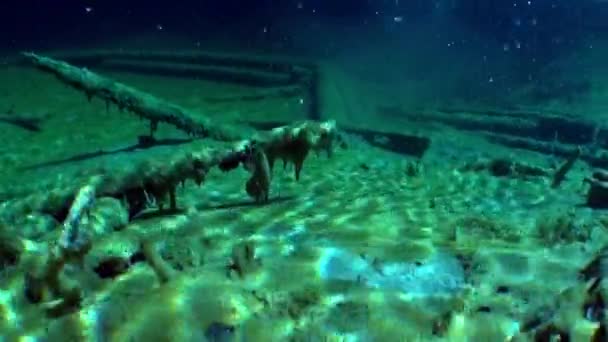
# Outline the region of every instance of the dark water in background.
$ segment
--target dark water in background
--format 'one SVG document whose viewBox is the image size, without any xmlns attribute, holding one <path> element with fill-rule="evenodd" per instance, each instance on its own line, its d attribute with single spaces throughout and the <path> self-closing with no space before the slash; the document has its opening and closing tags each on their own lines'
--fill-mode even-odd
<svg viewBox="0 0 608 342">
<path fill-rule="evenodd" d="M 547 67 L 554 60 L 592 48 L 597 40 L 608 37 L 608 2 L 600 0 L 355 0 L 344 1 L 302 0 L 142 1 L 13 0 L 2 2 L 0 29 L 1 48 L 12 50 L 33 50 L 47 48 L 78 48 L 119 45 L 164 47 L 199 48 L 221 45 L 274 53 L 283 53 L 337 59 L 371 81 L 390 85 L 405 78 L 411 80 L 432 79 L 441 84 L 442 74 L 460 69 L 461 75 L 452 75 L 454 86 L 439 85 L 435 91 L 465 97 L 504 94 L 521 84 L 539 82 L 547 77 Z M 557 85 L 540 91 L 535 95 L 539 101 L 589 90 L 585 78 L 589 76 L 589 66 L 581 66 L 580 72 L 569 70 L 564 85 L 561 79 L 549 80 Z M 551 69 L 551 77 L 559 78 L 558 70 Z M 461 89 L 464 81 L 470 85 L 468 90 Z"/>
<path fill-rule="evenodd" d="M 559 49 L 558 46 L 571 45 L 582 34 L 594 34 L 594 29 L 607 29 L 605 24 L 606 2 L 601 0 L 534 0 L 353 0 L 349 1 L 295 0 L 280 1 L 276 0 L 168 1 L 96 1 L 60 0 L 54 1 L 36 0 L 14 1 L 3 1 L 2 22 L 4 41 L 7 46 L 26 47 L 30 45 L 39 46 L 52 46 L 58 44 L 80 44 L 97 39 L 105 39 L 158 29 L 157 24 L 177 35 L 209 35 L 231 33 L 235 34 L 232 38 L 246 39 L 251 37 L 235 36 L 251 28 L 250 35 L 265 27 L 279 29 L 288 35 L 298 31 L 296 26 L 271 27 L 278 22 L 284 24 L 292 20 L 297 24 L 338 23 L 350 26 L 371 27 L 412 22 L 435 16 L 453 17 L 458 22 L 488 37 L 512 45 L 515 49 L 518 41 L 522 47 L 533 45 L 537 48 Z"/>
</svg>

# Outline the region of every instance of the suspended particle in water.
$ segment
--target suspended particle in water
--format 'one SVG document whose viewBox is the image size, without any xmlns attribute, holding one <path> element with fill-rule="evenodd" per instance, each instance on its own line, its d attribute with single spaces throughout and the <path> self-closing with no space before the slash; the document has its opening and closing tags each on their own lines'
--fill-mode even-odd
<svg viewBox="0 0 608 342">
<path fill-rule="evenodd" d="M 89 6 L 85 6 L 87 7 L 84 7 L 85 12 L 87 13 L 91 13 L 93 10 L 93 8 Z"/>
<path fill-rule="evenodd" d="M 503 51 L 507 52 L 510 51 L 510 45 L 508 43 L 504 43 L 503 46 Z"/>
<path fill-rule="evenodd" d="M 297 9 L 303 9 L 303 3 L 302 2 L 298 2 L 297 5 Z"/>
<path fill-rule="evenodd" d="M 164 28 L 162 24 L 157 24 L 156 27 L 157 30 L 162 31 Z"/>
<path fill-rule="evenodd" d="M 403 21 L 403 17 L 401 16 L 396 16 L 393 18 L 394 22 L 395 22 L 399 23 Z"/>
<path fill-rule="evenodd" d="M 520 27 L 522 23 L 520 18 L 514 18 L 513 21 L 513 25 L 517 27 Z"/>
</svg>

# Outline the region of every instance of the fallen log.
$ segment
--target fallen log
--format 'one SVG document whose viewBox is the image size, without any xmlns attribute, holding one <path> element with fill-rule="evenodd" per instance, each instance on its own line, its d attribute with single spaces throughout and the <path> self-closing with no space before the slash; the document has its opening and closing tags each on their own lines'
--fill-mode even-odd
<svg viewBox="0 0 608 342">
<path fill-rule="evenodd" d="M 184 77 L 202 79 L 223 83 L 233 83 L 253 87 L 268 87 L 291 86 L 298 84 L 297 80 L 288 73 L 269 72 L 264 70 L 252 69 L 246 69 L 224 66 L 206 65 L 166 62 L 156 62 L 132 60 L 110 59 L 100 64 L 102 68 L 115 71 L 122 71 L 173 77 Z"/>
<path fill-rule="evenodd" d="M 322 116 L 320 108 L 322 100 L 319 93 L 320 79 L 319 67 L 314 63 L 304 60 L 278 58 L 274 56 L 262 56 L 247 54 L 221 53 L 204 51 L 142 51 L 120 50 L 90 50 L 84 51 L 52 54 L 58 58 L 79 65 L 103 69 L 179 76 L 200 77 L 213 80 L 230 81 L 245 85 L 297 87 L 304 98 L 304 103 L 307 107 L 308 114 L 307 118 L 311 120 L 320 120 Z"/>
<path fill-rule="evenodd" d="M 31 61 L 37 68 L 55 75 L 59 80 L 85 93 L 89 100 L 95 97 L 105 101 L 107 106 L 114 104 L 121 110 L 126 110 L 150 121 L 150 133 L 153 134 L 159 122 L 167 123 L 172 125 L 192 136 L 214 139 L 224 141 L 235 141 L 243 138 L 252 133 L 247 128 L 230 125 L 225 125 L 212 122 L 209 118 L 189 111 L 176 105 L 126 85 L 101 76 L 84 68 L 79 68 L 64 62 L 32 53 L 23 53 L 24 57 Z"/>
<path fill-rule="evenodd" d="M 528 150 L 563 158 L 568 158 L 572 155 L 573 147 L 569 145 L 552 142 L 545 142 L 536 140 L 497 134 L 485 134 L 484 137 L 489 141 L 509 147 Z M 608 167 L 608 152 L 604 149 L 599 149 L 595 151 L 589 148 L 583 148 L 580 157 L 580 159 L 586 162 L 593 167 L 606 168 Z"/>
<path fill-rule="evenodd" d="M 270 183 L 260 181 L 259 177 L 269 175 L 262 175 L 249 168 L 258 161 L 252 158 L 261 153 L 266 157 L 270 173 L 275 160 L 281 160 L 285 163 L 293 163 L 297 180 L 299 178 L 303 163 L 310 152 L 317 151 L 326 151 L 329 155 L 336 144 L 341 142 L 334 121 L 322 122 L 306 121 L 276 128 L 270 131 L 256 133 L 249 139 L 241 141 L 231 148 L 204 148 L 198 151 L 186 153 L 175 153 L 164 159 L 157 158 L 143 161 L 130 168 L 95 172 L 86 175 L 83 180 L 40 190 L 23 197 L 10 199 L 0 204 L 0 221 L 13 222 L 31 213 L 40 213 L 53 216 L 59 222 L 64 222 L 67 216 L 72 202 L 80 189 L 94 177 L 97 197 L 111 197 L 121 200 L 127 208 L 131 218 L 147 208 L 153 203 L 161 208 L 165 205 L 173 210 L 177 209 L 176 187 L 190 180 L 201 186 L 209 169 L 216 167 L 226 172 L 243 165 L 251 171 L 252 175 L 246 186 L 248 194 L 258 201 L 262 202 L 267 199 Z"/>
<path fill-rule="evenodd" d="M 133 50 L 86 50 L 84 51 L 52 53 L 51 56 L 77 64 L 100 65 L 109 60 L 123 60 L 153 62 L 163 62 L 229 67 L 243 69 L 256 69 L 261 71 L 281 73 L 293 73 L 295 76 L 308 74 L 310 70 L 315 68 L 314 65 L 303 61 L 288 60 L 271 56 L 258 56 L 254 55 L 203 51 L 198 50 L 192 51 L 155 51 L 145 50 L 141 51 Z"/>
</svg>

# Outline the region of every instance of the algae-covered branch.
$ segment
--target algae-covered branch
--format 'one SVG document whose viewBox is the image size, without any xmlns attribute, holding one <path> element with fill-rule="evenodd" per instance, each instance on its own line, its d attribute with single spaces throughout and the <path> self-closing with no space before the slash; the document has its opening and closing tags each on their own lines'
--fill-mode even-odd
<svg viewBox="0 0 608 342">
<path fill-rule="evenodd" d="M 246 128 L 215 123 L 206 116 L 192 112 L 179 106 L 134 88 L 99 75 L 85 68 L 79 68 L 64 62 L 32 53 L 23 53 L 24 57 L 33 63 L 38 69 L 53 74 L 61 81 L 86 94 L 88 99 L 97 98 L 105 101 L 107 105 L 114 104 L 121 110 L 126 110 L 150 121 L 151 133 L 155 131 L 158 123 L 163 122 L 174 126 L 190 135 L 200 137 L 207 137 L 224 141 L 232 141 L 244 138 L 243 133 Z"/>
</svg>

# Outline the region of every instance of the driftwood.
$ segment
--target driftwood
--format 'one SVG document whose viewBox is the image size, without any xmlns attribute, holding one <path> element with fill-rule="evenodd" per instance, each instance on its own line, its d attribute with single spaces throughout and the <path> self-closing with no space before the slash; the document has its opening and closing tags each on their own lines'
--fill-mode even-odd
<svg viewBox="0 0 608 342">
<path fill-rule="evenodd" d="M 122 200 L 127 208 L 132 218 L 146 208 L 153 202 L 160 206 L 166 205 L 171 209 L 177 209 L 176 187 L 190 180 L 199 185 L 203 183 L 206 175 L 212 167 L 218 167 L 223 171 L 230 171 L 242 165 L 248 167 L 256 162 L 252 157 L 262 153 L 268 162 L 269 172 L 276 159 L 295 165 L 296 180 L 299 176 L 303 163 L 310 152 L 323 151 L 330 153 L 339 138 L 334 122 L 314 122 L 307 121 L 254 134 L 251 139 L 241 141 L 233 148 L 204 148 L 200 151 L 189 153 L 177 153 L 166 159 L 154 159 L 142 162 L 126 170 L 115 170 L 111 172 L 91 173 L 88 178 L 97 178 L 95 189 L 97 197 L 112 197 Z M 50 190 L 45 190 L 22 197 L 10 199 L 0 205 L 0 219 L 11 222 L 30 213 L 41 213 L 53 216 L 59 222 L 65 221 L 72 201 L 84 184 L 76 182 L 67 186 L 62 185 Z M 260 181 L 259 176 L 251 168 L 252 176 L 247 185 L 247 192 L 258 201 L 259 191 L 268 193 L 270 184 Z"/>
<path fill-rule="evenodd" d="M 190 135 L 200 137 L 207 137 L 224 141 L 232 141 L 245 138 L 243 132 L 245 128 L 225 125 L 214 123 L 207 117 L 189 111 L 174 104 L 157 98 L 149 94 L 99 75 L 84 68 L 79 68 L 64 62 L 30 53 L 23 53 L 24 57 L 31 61 L 37 68 L 55 75 L 59 80 L 85 93 L 89 100 L 95 97 L 105 101 L 107 105 L 114 104 L 121 110 L 126 110 L 150 121 L 151 134 L 155 131 L 159 122 L 171 124 Z"/>
<path fill-rule="evenodd" d="M 73 52 L 54 53 L 53 56 L 76 63 L 95 64 L 99 65 L 110 60 L 164 62 L 229 67 L 233 68 L 262 70 L 267 72 L 286 73 L 290 73 L 297 77 L 304 75 L 309 74 L 314 65 L 301 61 L 288 60 L 261 55 L 242 54 L 215 52 L 197 50 L 187 51 L 152 51 L 146 50 L 142 51 L 132 50 L 110 50 L 97 49 Z"/>
<path fill-rule="evenodd" d="M 288 73 L 268 72 L 263 70 L 238 68 L 225 66 L 190 64 L 184 63 L 155 62 L 136 60 L 108 59 L 101 64 L 101 67 L 106 68 L 111 70 L 133 72 L 158 75 L 179 76 L 204 79 L 219 82 L 233 83 L 255 87 L 291 86 L 297 83 L 296 79 L 292 75 Z"/>
<path fill-rule="evenodd" d="M 263 92 L 265 96 L 292 94 L 303 97 L 308 113 L 307 118 L 311 120 L 321 120 L 319 89 L 319 69 L 317 65 L 308 61 L 291 58 L 287 59 L 273 56 L 260 56 L 248 54 L 220 53 L 199 50 L 191 51 L 141 51 L 119 50 L 87 50 L 81 51 L 57 53 L 51 54 L 56 58 L 78 65 L 85 66 L 99 70 L 124 71 L 178 77 L 199 78 L 219 82 L 229 82 L 247 86 L 264 87 L 257 90 L 263 90 L 268 87 L 275 88 L 272 92 Z"/>
<path fill-rule="evenodd" d="M 530 110 L 480 110 L 461 108 L 452 109 L 442 108 L 432 111 L 410 112 L 398 107 L 383 107 L 379 109 L 381 115 L 392 118 L 430 125 L 442 124 L 462 130 L 479 132 L 488 141 L 513 148 L 525 149 L 557 157 L 570 158 L 575 150 L 580 150 L 579 159 L 595 167 L 608 168 L 608 130 L 593 122 L 560 113 L 552 112 L 543 113 Z"/>
<path fill-rule="evenodd" d="M 608 136 L 608 131 L 599 127 L 593 123 L 578 118 L 560 116 L 550 113 L 529 113 L 509 111 L 504 112 L 493 110 L 481 111 L 473 109 L 442 109 L 431 111 L 409 111 L 396 107 L 383 107 L 379 109 L 381 115 L 403 119 L 404 118 L 414 122 L 441 124 L 464 130 L 485 132 L 516 137 L 532 139 L 540 141 L 575 145 L 598 144 L 602 147 L 608 147 L 603 137 Z"/>
<path fill-rule="evenodd" d="M 485 134 L 484 137 L 490 141 L 496 143 L 513 148 L 525 149 L 566 159 L 572 156 L 574 150 L 579 148 L 578 146 L 574 146 L 553 142 L 545 142 L 537 140 L 498 134 Z M 604 168 L 608 167 L 608 152 L 603 149 L 594 150 L 594 148 L 582 147 L 579 159 L 594 167 Z"/>
</svg>

